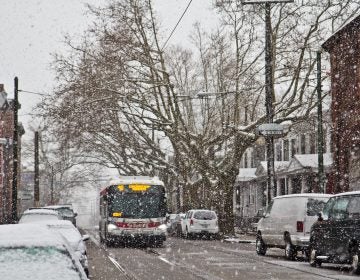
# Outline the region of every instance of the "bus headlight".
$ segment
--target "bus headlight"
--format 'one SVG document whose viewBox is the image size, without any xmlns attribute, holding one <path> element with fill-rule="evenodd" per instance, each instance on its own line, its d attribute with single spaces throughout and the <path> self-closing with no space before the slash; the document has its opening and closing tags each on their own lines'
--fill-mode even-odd
<svg viewBox="0 0 360 280">
<path fill-rule="evenodd" d="M 108 232 L 112 232 L 112 231 L 117 229 L 117 226 L 113 224 L 108 224 L 107 228 Z"/>
</svg>

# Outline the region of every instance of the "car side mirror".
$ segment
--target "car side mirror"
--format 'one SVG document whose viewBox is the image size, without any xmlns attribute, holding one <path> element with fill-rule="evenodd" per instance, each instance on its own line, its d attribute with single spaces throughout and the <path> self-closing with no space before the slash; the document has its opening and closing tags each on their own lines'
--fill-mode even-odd
<svg viewBox="0 0 360 280">
<path fill-rule="evenodd" d="M 82 240 L 85 241 L 89 240 L 90 236 L 86 234 L 82 236 Z"/>
<path fill-rule="evenodd" d="M 317 214 L 318 216 L 317 222 L 318 221 L 320 222 L 324 220 L 322 212 L 320 212 Z"/>
<path fill-rule="evenodd" d="M 74 213 L 74 217 L 77 217 L 78 214 L 76 213 Z"/>
</svg>

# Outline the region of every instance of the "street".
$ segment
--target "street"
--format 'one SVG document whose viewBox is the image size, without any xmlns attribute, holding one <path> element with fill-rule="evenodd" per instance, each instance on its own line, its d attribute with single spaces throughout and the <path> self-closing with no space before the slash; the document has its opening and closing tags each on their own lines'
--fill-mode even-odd
<svg viewBox="0 0 360 280">
<path fill-rule="evenodd" d="M 350 274 L 348 268 L 331 265 L 325 265 L 321 268 L 311 268 L 307 261 L 301 258 L 295 262 L 285 260 L 283 256 L 283 250 L 271 249 L 265 257 L 255 255 L 255 243 L 234 243 L 210 240 L 187 240 L 169 236 L 163 247 L 159 248 L 114 247 L 107 248 L 99 243 L 96 235 L 92 234 L 91 241 L 88 246 L 90 273 L 90 280 L 123 279 L 134 279 L 138 280 L 145 279 L 167 279 L 171 280 L 190 279 L 218 280 L 223 279 L 358 279 Z"/>
</svg>

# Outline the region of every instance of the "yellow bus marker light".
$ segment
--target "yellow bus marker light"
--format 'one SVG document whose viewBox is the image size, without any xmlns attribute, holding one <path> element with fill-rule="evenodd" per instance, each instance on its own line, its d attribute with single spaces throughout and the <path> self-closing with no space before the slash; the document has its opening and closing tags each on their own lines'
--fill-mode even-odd
<svg viewBox="0 0 360 280">
<path fill-rule="evenodd" d="M 118 185 L 117 187 L 119 191 L 124 191 L 124 185 Z"/>
<path fill-rule="evenodd" d="M 122 212 L 115 212 L 111 215 L 114 217 L 121 217 L 122 216 Z"/>
<path fill-rule="evenodd" d="M 133 185 L 129 185 L 129 188 L 133 191 L 145 191 L 149 189 L 150 187 L 150 185 L 146 185 L 132 184 Z"/>
</svg>

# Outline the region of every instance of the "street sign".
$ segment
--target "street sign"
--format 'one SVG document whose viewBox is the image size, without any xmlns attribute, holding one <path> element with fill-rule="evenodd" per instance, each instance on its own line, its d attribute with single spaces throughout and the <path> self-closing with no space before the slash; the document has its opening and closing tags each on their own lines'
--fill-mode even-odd
<svg viewBox="0 0 360 280">
<path fill-rule="evenodd" d="M 266 137 L 267 136 L 279 137 L 283 136 L 283 132 L 284 130 L 282 125 L 275 123 L 264 123 L 266 124 L 261 124 L 256 130 L 258 134 Z"/>
</svg>

